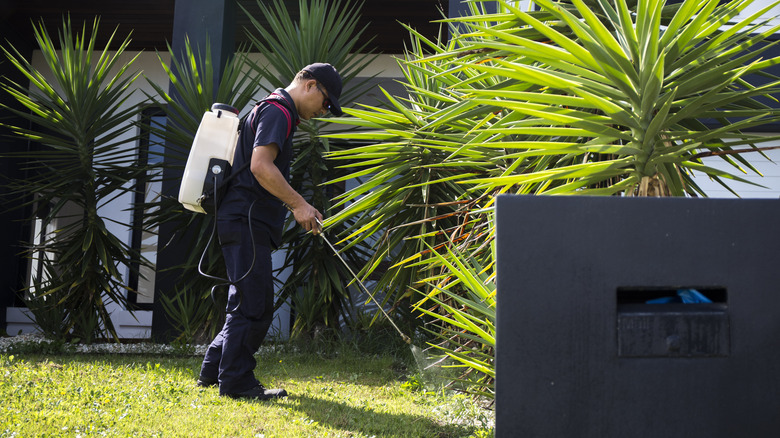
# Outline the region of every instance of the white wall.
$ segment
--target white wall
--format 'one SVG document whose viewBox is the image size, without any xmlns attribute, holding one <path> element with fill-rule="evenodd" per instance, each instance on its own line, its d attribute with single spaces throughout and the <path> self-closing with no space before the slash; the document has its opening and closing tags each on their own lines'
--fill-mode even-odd
<svg viewBox="0 0 780 438">
<path fill-rule="evenodd" d="M 727 185 L 733 189 L 739 196 L 733 194 L 706 175 L 700 173 L 696 174 L 695 181 L 705 192 L 710 198 L 780 198 L 780 149 L 764 151 L 768 159 L 755 152 L 746 153 L 742 156 L 757 169 L 763 176 L 756 173 L 742 166 L 744 173 L 729 164 L 719 157 L 708 157 L 702 160 L 705 165 L 733 174 L 763 187 L 736 181 L 724 179 Z M 766 146 L 780 146 L 780 141 L 773 141 L 760 144 L 759 147 Z"/>
</svg>

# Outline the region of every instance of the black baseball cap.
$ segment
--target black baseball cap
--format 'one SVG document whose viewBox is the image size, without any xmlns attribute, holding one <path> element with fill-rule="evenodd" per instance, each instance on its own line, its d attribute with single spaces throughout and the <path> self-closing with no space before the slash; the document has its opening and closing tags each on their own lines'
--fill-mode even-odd
<svg viewBox="0 0 780 438">
<path fill-rule="evenodd" d="M 339 101 L 339 99 L 342 89 L 342 80 L 336 69 L 331 65 L 327 63 L 313 63 L 303 68 L 303 70 L 308 72 L 320 83 L 325 87 L 328 92 L 328 97 L 332 105 L 330 109 L 331 113 L 337 116 L 343 115 Z"/>
</svg>

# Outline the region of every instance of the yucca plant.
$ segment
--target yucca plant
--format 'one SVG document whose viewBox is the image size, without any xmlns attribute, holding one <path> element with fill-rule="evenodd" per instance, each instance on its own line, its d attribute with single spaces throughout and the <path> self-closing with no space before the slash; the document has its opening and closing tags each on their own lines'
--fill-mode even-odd
<svg viewBox="0 0 780 438">
<path fill-rule="evenodd" d="M 371 275 L 382 264 L 392 260 L 390 269 L 380 274 L 377 289 L 386 291 L 386 300 L 395 303 L 410 296 L 409 286 L 419 278 L 416 266 L 407 262 L 416 261 L 428 248 L 446 242 L 448 236 L 458 242 L 470 236 L 470 218 L 464 218 L 460 213 L 484 205 L 486 198 L 479 196 L 473 198 L 459 181 L 485 175 L 493 166 L 487 157 L 478 154 L 447 162 L 448 157 L 460 151 L 465 155 L 471 153 L 462 147 L 479 123 L 479 116 L 465 115 L 450 123 L 431 126 L 461 99 L 448 88 L 462 81 L 461 76 L 448 73 L 445 65 L 432 61 L 423 67 L 415 63 L 431 52 L 442 53 L 447 49 L 442 42 L 432 41 L 410 29 L 412 43 L 405 62 L 400 63 L 409 93 L 405 98 L 384 93 L 392 106 L 388 108 L 367 105 L 346 111 L 353 117 L 336 119 L 332 122 L 361 126 L 363 130 L 327 135 L 332 138 L 346 138 L 369 143 L 364 145 L 330 153 L 329 157 L 352 171 L 333 182 L 355 179 L 363 183 L 339 196 L 337 206 L 346 207 L 331 218 L 336 223 L 343 221 L 350 224 L 342 234 L 346 242 L 370 244 L 372 256 L 360 273 L 364 276 Z M 492 78 L 477 79 L 485 88 L 497 84 Z"/>
<path fill-rule="evenodd" d="M 172 178 L 179 179 L 190 150 L 194 137 L 204 113 L 210 109 L 213 103 L 225 103 L 240 109 L 246 108 L 258 90 L 257 85 L 258 79 L 247 66 L 251 63 L 245 50 L 240 50 L 232 56 L 223 69 L 216 84 L 215 79 L 218 72 L 212 62 L 211 44 L 207 40 L 202 52 L 186 39 L 182 53 L 177 53 L 168 45 L 169 63 L 158 52 L 158 58 L 169 79 L 172 88 L 169 92 L 162 86 L 147 79 L 157 94 L 148 97 L 162 107 L 169 121 L 166 126 L 145 126 L 149 131 L 155 133 L 165 144 L 166 165 Z M 182 275 L 174 297 L 158 297 L 169 315 L 180 315 L 172 325 L 180 327 L 192 326 L 192 320 L 204 323 L 197 332 L 211 338 L 221 326 L 225 305 L 214 303 L 211 296 L 211 289 L 215 281 L 199 274 L 199 264 L 202 253 L 207 251 L 202 265 L 204 273 L 219 278 L 226 278 L 222 256 L 215 238 L 207 249 L 214 226 L 214 215 L 200 215 L 184 209 L 175 198 L 161 197 L 152 203 L 141 206 L 146 211 L 147 224 L 151 229 L 167 222 L 177 224 L 176 228 L 183 231 L 177 237 L 182 238 L 185 231 L 191 233 L 183 244 L 191 245 L 187 258 L 175 267 Z M 196 332 L 192 330 L 182 330 L 181 336 L 190 337 Z M 189 343 L 193 339 L 181 339 Z M 181 308 L 180 303 L 189 303 Z M 214 295 L 220 299 L 225 295 Z M 158 175 L 159 181 L 164 175 Z"/>
<path fill-rule="evenodd" d="M 366 78 L 360 78 L 361 73 L 376 57 L 369 48 L 370 38 L 364 39 L 366 28 L 358 28 L 361 5 L 348 0 L 298 0 L 298 11 L 289 11 L 284 1 L 276 0 L 272 2 L 257 2 L 257 6 L 268 22 L 268 27 L 245 10 L 253 26 L 247 33 L 252 45 L 269 64 L 255 65 L 255 69 L 269 85 L 266 92 L 285 87 L 304 66 L 316 62 L 326 62 L 336 66 L 343 80 L 343 90 L 340 100 L 343 107 L 366 91 Z M 278 271 L 290 270 L 291 274 L 283 286 L 278 303 L 290 300 L 296 313 L 294 334 L 309 334 L 319 327 L 338 328 L 342 322 L 350 319 L 347 310 L 351 305 L 351 297 L 347 288 L 351 276 L 320 238 L 304 233 L 290 216 L 283 239 L 286 250 L 285 261 Z M 291 166 L 291 185 L 326 216 L 333 213 L 331 201 L 338 191 L 335 186 L 323 187 L 325 181 L 337 178 L 345 172 L 323 158 L 330 151 L 344 149 L 348 144 L 320 138 L 320 134 L 332 117 L 324 120 L 310 120 L 300 124 L 294 143 L 296 155 Z M 362 248 L 356 245 L 342 254 L 354 266 L 359 266 L 366 257 Z M 326 234 L 337 233 L 340 229 L 332 227 L 326 218 Z"/>
<path fill-rule="evenodd" d="M 335 220 L 357 219 L 350 237 L 356 240 L 372 238 L 395 214 L 418 213 L 384 231 L 384 237 L 406 229 L 406 235 L 395 240 L 384 238 L 381 257 L 397 261 L 399 270 L 419 271 L 425 265 L 429 276 L 447 282 L 464 274 L 458 259 L 476 260 L 489 271 L 493 265 L 492 253 L 487 250 L 495 232 L 488 213 L 496 193 L 566 195 L 703 196 L 691 175 L 700 171 L 722 183 L 740 177 L 703 165 L 701 158 L 715 154 L 733 165 L 736 172 L 753 169 L 743 152 L 761 152 L 758 143 L 776 138 L 744 132 L 749 128 L 779 120 L 780 112 L 759 100 L 780 90 L 780 80 L 764 73 L 780 59 L 760 59 L 767 38 L 779 29 L 757 18 L 777 6 L 777 2 L 746 18 L 736 19 L 751 1 L 736 0 L 722 5 L 716 0 L 688 0 L 676 6 L 653 0 L 606 0 L 559 2 L 540 0 L 538 11 L 522 11 L 512 2 L 500 2 L 498 13 L 485 14 L 479 2 L 471 2 L 471 15 L 446 21 L 464 24 L 467 31 L 446 44 L 427 42 L 428 54 L 413 53 L 401 64 L 407 75 L 409 97 L 394 99 L 392 109 L 369 108 L 346 111 L 354 117 L 342 121 L 367 128 L 357 135 L 343 134 L 339 138 L 358 138 L 375 144 L 333 155 L 337 159 L 350 159 L 359 170 L 351 176 L 364 178 L 365 183 L 343 196 L 346 207 Z M 454 297 L 476 293 L 469 287 L 450 289 L 426 282 L 434 287 L 424 292 L 418 307 L 439 321 L 441 333 L 450 335 L 449 353 L 475 343 L 490 347 L 490 337 L 462 322 L 483 316 Z M 446 186 L 457 186 L 447 203 L 423 202 L 413 196 L 439 191 Z M 396 299 L 410 291 L 418 275 L 398 276 Z M 471 368 L 489 377 L 492 361 L 484 360 Z M 751 75 L 763 74 L 770 79 L 764 85 L 751 85 Z M 432 214 L 434 207 L 461 205 L 464 209 Z M 437 174 L 436 178 L 413 180 L 410 174 Z M 437 244 L 459 250 L 429 250 Z M 416 253 L 408 247 L 427 239 Z"/>
<path fill-rule="evenodd" d="M 33 206 L 34 215 L 45 224 L 53 224 L 56 231 L 40 236 L 40 244 L 29 248 L 28 256 L 42 263 L 43 276 L 34 280 L 34 287 L 26 294 L 30 300 L 45 300 L 30 307 L 61 309 L 63 317 L 61 330 L 52 331 L 89 341 L 99 336 L 118 339 L 107 306 L 109 302 L 125 305 L 127 285 L 120 271 L 121 266 L 138 266 L 144 262 L 138 253 L 110 231 L 108 223 L 118 219 L 102 217 L 102 209 L 109 203 L 132 190 L 131 181 L 149 169 L 137 162 L 134 131 L 139 108 L 125 104 L 137 75 L 130 70 L 135 59 L 123 56 L 131 37 L 110 49 L 116 29 L 102 50 L 96 46 L 99 20 L 95 19 L 88 36 L 86 22 L 80 32 L 72 27 L 69 18 L 64 18 L 58 40 L 53 40 L 42 23 L 34 27 L 35 38 L 43 58 L 43 67 L 38 69 L 13 47 L 3 47 L 4 56 L 30 81 L 24 85 L 4 80 L 1 86 L 30 112 L 4 108 L 30 123 L 25 126 L 7 126 L 15 135 L 28 140 L 34 145 L 30 150 L 11 153 L 25 162 L 26 178 L 12 183 L 9 190 Z"/>
<path fill-rule="evenodd" d="M 780 112 L 757 99 L 778 92 L 780 82 L 775 76 L 763 85 L 751 85 L 751 77 L 780 62 L 780 58 L 762 59 L 761 55 L 770 45 L 763 43 L 780 28 L 758 18 L 779 4 L 774 3 L 739 21 L 735 19 L 753 0 L 734 0 L 725 4 L 712 0 L 688 0 L 672 7 L 656 0 L 639 0 L 634 9 L 624 0 L 573 1 L 569 4 L 543 0 L 536 2 L 543 11 L 536 17 L 505 2 L 503 14 L 475 16 L 463 20 L 474 30 L 462 50 L 437 56 L 437 62 L 449 60 L 454 71 L 462 69 L 504 78 L 500 87 L 478 89 L 466 83 L 453 87 L 467 95 L 465 108 L 484 105 L 503 112 L 507 117 L 483 130 L 490 138 L 470 146 L 502 149 L 511 167 L 489 177 L 472 181 L 480 187 L 516 193 L 663 196 L 704 195 L 691 177 L 697 170 L 723 183 L 724 178 L 745 181 L 701 163 L 702 156 L 718 155 L 742 171 L 740 165 L 755 170 L 740 153 L 758 151 L 756 144 L 774 139 L 744 130 L 778 120 Z M 545 169 L 528 169 L 527 164 L 542 157 L 556 157 Z"/>
</svg>

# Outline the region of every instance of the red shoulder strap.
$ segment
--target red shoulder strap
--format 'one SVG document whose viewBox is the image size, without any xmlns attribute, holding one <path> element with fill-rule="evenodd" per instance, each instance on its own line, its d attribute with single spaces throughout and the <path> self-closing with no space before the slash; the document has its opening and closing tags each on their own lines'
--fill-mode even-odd
<svg viewBox="0 0 780 438">
<path fill-rule="evenodd" d="M 291 110 L 287 107 L 286 103 L 286 99 L 282 96 L 276 93 L 272 93 L 271 95 L 262 100 L 258 102 L 258 105 L 262 103 L 262 102 L 266 102 L 277 107 L 277 108 L 281 109 L 287 120 L 287 133 L 286 138 L 290 136 L 292 128 L 292 117 Z M 254 126 L 252 126 L 253 131 L 257 129 L 256 123 Z M 254 110 L 257 111 L 257 105 Z M 282 103 L 284 100 L 285 104 Z"/>
<path fill-rule="evenodd" d="M 279 103 L 274 100 L 268 100 L 267 102 L 277 107 L 282 110 L 286 117 L 287 121 L 288 128 L 287 131 L 287 137 L 289 137 L 291 132 L 292 126 L 292 117 L 288 109 Z"/>
</svg>

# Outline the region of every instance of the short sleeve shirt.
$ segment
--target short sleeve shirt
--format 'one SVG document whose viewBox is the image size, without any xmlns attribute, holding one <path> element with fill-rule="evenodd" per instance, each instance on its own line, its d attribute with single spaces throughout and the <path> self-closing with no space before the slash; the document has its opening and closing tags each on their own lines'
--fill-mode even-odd
<svg viewBox="0 0 780 438">
<path fill-rule="evenodd" d="M 292 140 L 299 118 L 293 100 L 285 90 L 280 88 L 271 93 L 284 98 L 287 102 L 287 111 L 278 103 L 262 102 L 254 107 L 251 113 L 243 122 L 235 152 L 232 169 L 237 170 L 245 163 L 250 162 L 255 147 L 265 147 L 274 143 L 280 148 L 274 164 L 288 181 L 293 152 Z M 227 189 L 218 211 L 219 220 L 240 220 L 245 221 L 251 216 L 253 227 L 263 229 L 268 233 L 274 247 L 278 247 L 281 243 L 282 232 L 287 211 L 282 202 L 262 187 L 247 166 L 229 181 Z"/>
</svg>

